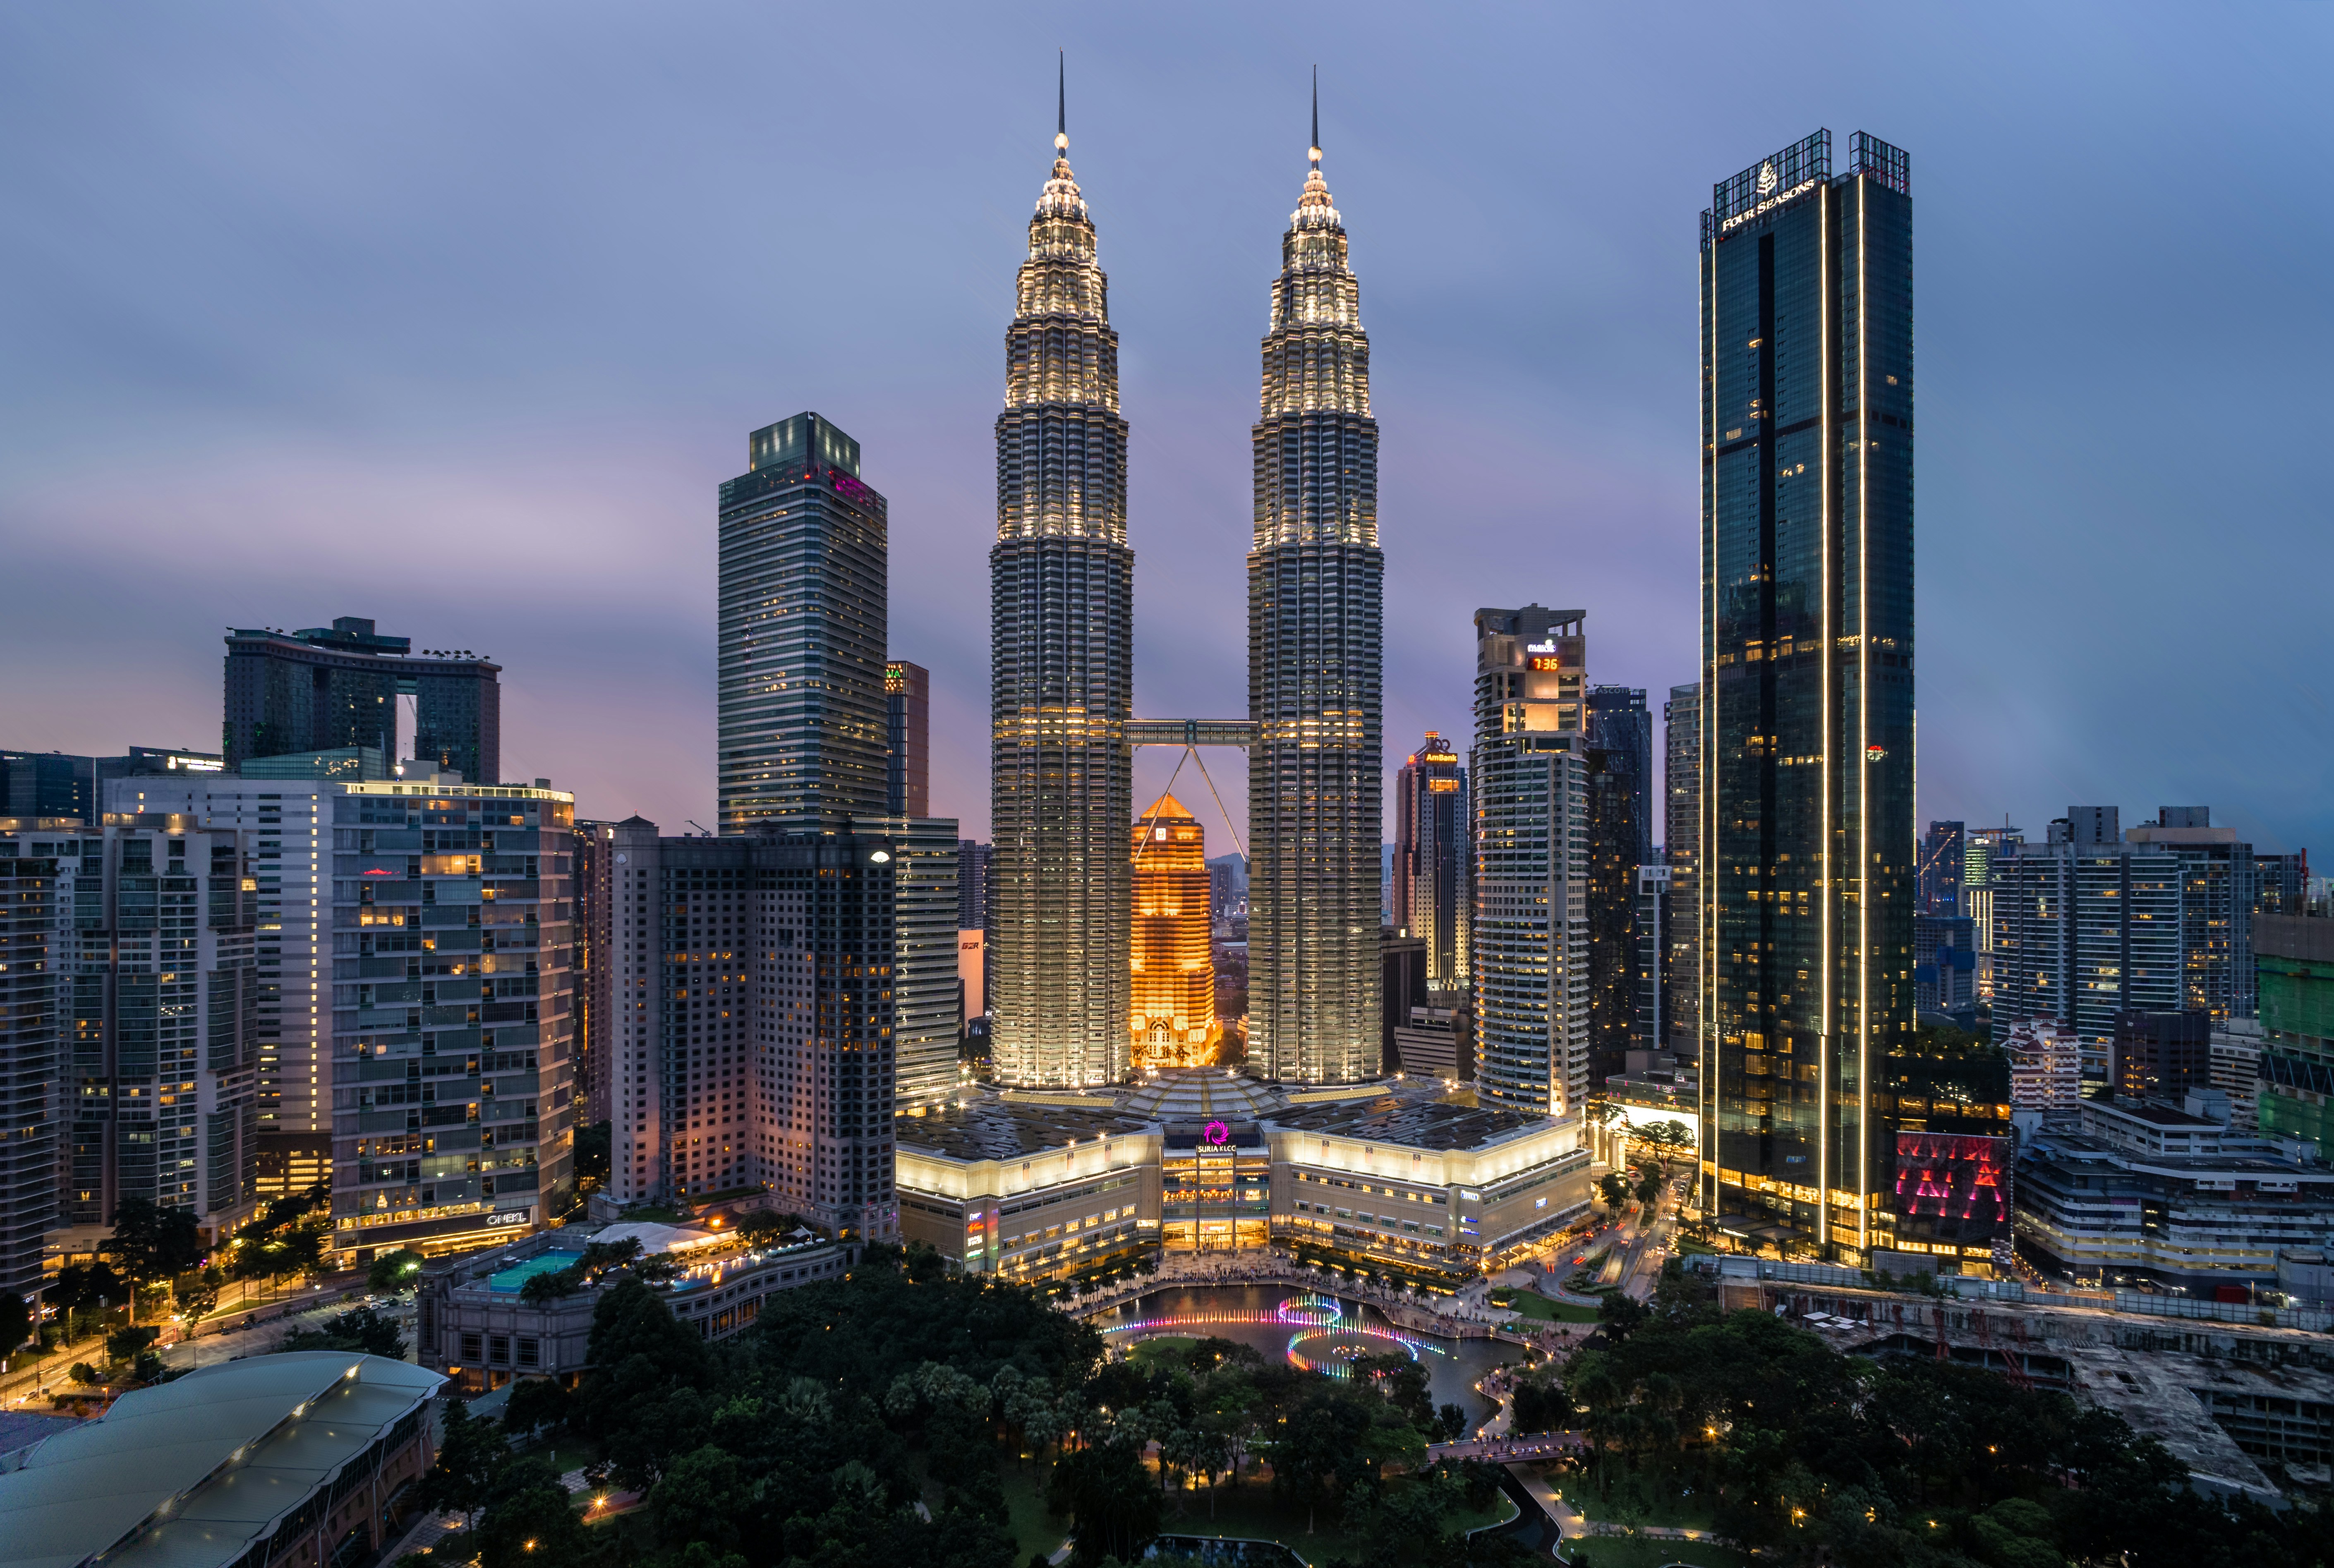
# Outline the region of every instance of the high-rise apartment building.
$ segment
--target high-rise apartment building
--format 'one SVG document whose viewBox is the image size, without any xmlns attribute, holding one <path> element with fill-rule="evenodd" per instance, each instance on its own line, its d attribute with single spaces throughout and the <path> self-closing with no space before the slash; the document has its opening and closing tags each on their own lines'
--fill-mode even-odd
<svg viewBox="0 0 2334 1568">
<path fill-rule="evenodd" d="M 1664 708 L 1664 851 L 1671 873 L 1664 973 L 1664 1047 L 1688 1062 L 1699 1058 L 1701 926 L 1703 905 L 1697 871 L 1701 842 L 1700 684 L 1672 686 Z"/>
<path fill-rule="evenodd" d="M 749 438 L 749 471 L 719 486 L 718 822 L 722 834 L 746 833 L 765 820 L 833 813 L 882 815 L 888 807 L 884 677 L 887 616 L 887 503 L 862 479 L 860 444 L 813 411 L 754 430 Z"/>
<path fill-rule="evenodd" d="M 1894 1131 L 1873 1104 L 1879 1058 L 1912 1034 L 1914 669 L 1912 220 L 1907 156 L 1859 131 L 1843 173 L 1834 176 L 1829 132 L 1821 130 L 1716 185 L 1700 237 L 1702 417 L 1702 876 L 1706 880 L 1702 1017 L 1702 1207 L 1722 1225 L 1856 1258 L 1872 1249 L 1894 1186 Z"/>
<path fill-rule="evenodd" d="M 989 896 L 993 851 L 990 845 L 969 840 L 960 840 L 958 846 L 958 926 L 965 929 L 987 929 L 990 918 Z"/>
<path fill-rule="evenodd" d="M 1960 912 L 1971 918 L 1976 948 L 1975 983 L 1978 1003 L 1990 1006 L 1994 997 L 1993 948 L 1995 893 L 1992 869 L 1995 860 L 2023 841 L 2022 832 L 2005 823 L 2002 827 L 1965 830 Z"/>
<path fill-rule="evenodd" d="M 1420 749 L 1411 755 L 1398 773 L 1395 793 L 1396 824 L 1390 891 L 1392 924 L 1426 941 L 1429 986 L 1441 991 L 1467 986 L 1473 877 L 1472 826 L 1467 774 L 1455 750 L 1439 732 L 1427 731 Z"/>
<path fill-rule="evenodd" d="M 1265 341 L 1260 415 L 1253 428 L 1254 541 L 1249 559 L 1250 755 L 1249 1060 L 1268 1079 L 1306 1082 L 1349 1082 L 1378 1073 L 1383 1053 L 1379 939 L 1382 890 L 1383 558 L 1377 534 L 1377 427 L 1370 409 L 1368 349 L 1345 227 L 1321 175 L 1316 111 L 1307 179 L 1286 235 Z"/>
<path fill-rule="evenodd" d="M 901 1063 L 929 1043 L 900 1027 L 917 1002 L 899 985 L 896 923 L 915 851 L 885 821 L 793 818 L 748 834 L 714 838 L 660 836 L 654 824 L 636 816 L 614 826 L 612 923 L 621 1017 L 610 1192 L 618 1202 L 696 1200 L 723 1191 L 767 1186 L 785 1206 L 852 1239 L 879 1240 L 896 1233 L 892 1136 Z M 955 1046 L 952 936 L 944 950 L 949 986 L 940 1025 L 952 1070 Z M 930 861 L 943 924 L 950 922 L 955 866 Z M 947 823 L 949 861 L 953 862 L 953 823 Z"/>
<path fill-rule="evenodd" d="M 192 813 L 112 813 L 104 826 L 52 845 L 59 857 L 57 978 L 61 1079 L 71 1093 L 58 1108 L 65 1138 L 56 1245 L 68 1253 L 89 1253 L 104 1237 L 123 1198 L 132 1197 L 191 1212 L 207 1236 L 217 1240 L 250 1216 L 258 1203 L 259 1124 L 255 1088 L 259 1053 L 257 834 L 249 828 L 209 828 Z"/>
<path fill-rule="evenodd" d="M 610 901 L 613 899 L 612 822 L 577 819 L 573 824 L 575 953 L 574 1094 L 579 1126 L 590 1127 L 612 1120 L 610 1092 L 615 1073 L 609 1034 L 615 1006 Z"/>
<path fill-rule="evenodd" d="M 386 759 L 410 755 L 474 783 L 495 783 L 500 771 L 498 665 L 467 650 L 411 650 L 410 639 L 377 634 L 372 620 L 341 616 L 329 627 L 286 632 L 266 629 L 231 630 L 226 640 L 224 761 L 230 773 L 250 759 L 348 747 L 377 748 Z M 415 722 L 410 747 L 400 750 L 399 697 L 415 698 Z"/>
<path fill-rule="evenodd" d="M 1954 821 L 1932 821 L 1922 837 L 1918 851 L 1916 896 L 1921 915 L 1953 916 L 1963 914 L 1961 894 L 1966 870 L 1965 823 Z"/>
<path fill-rule="evenodd" d="M 518 1233 L 563 1213 L 574 1196 L 575 925 L 574 799 L 546 788 L 409 776 L 400 781 L 353 783 L 240 779 L 126 779 L 108 785 L 108 810 L 121 816 L 187 818 L 191 832 L 245 835 L 256 889 L 256 1047 L 251 1092 L 257 1109 L 259 1197 L 329 1182 L 335 1253 L 346 1264 L 399 1246 L 451 1249 Z"/>
<path fill-rule="evenodd" d="M 1478 610 L 1474 742 L 1471 756 L 1477 860 L 1473 963 L 1478 1093 L 1484 1103 L 1530 1114 L 1562 1116 L 1577 1111 L 1590 1090 L 1590 802 L 1585 723 L 1585 611 L 1529 607 Z"/>
<path fill-rule="evenodd" d="M 1093 225 L 1069 163 L 1065 120 L 1057 128 L 1055 161 L 1029 226 L 1027 258 L 1018 272 L 1015 316 L 1007 332 L 1007 403 L 996 424 L 998 515 L 992 568 L 992 1056 L 998 1078 L 1010 1084 L 1070 1086 L 1116 1083 L 1128 1069 L 1130 870 L 1124 834 L 1133 816 L 1132 765 L 1125 730 L 1132 706 L 1132 552 L 1126 542 L 1126 423 L 1119 413 L 1116 346 Z"/>
<path fill-rule="evenodd" d="M 893 932 L 893 1025 L 895 1110 L 904 1111 L 948 1099 L 959 1089 L 960 1000 L 958 822 L 954 818 L 894 817 L 857 820 L 852 824 L 861 835 L 888 835 L 892 856 L 890 920 Z"/>
<path fill-rule="evenodd" d="M 1133 829 L 1133 903 L 1131 1034 L 1133 1056 L 1138 1066 L 1168 1067 L 1206 1063 L 1215 1041 L 1214 982 L 1210 935 L 1210 886 L 1202 827 L 1172 795 L 1164 795 L 1137 819 Z"/>
<path fill-rule="evenodd" d="M 894 659 L 885 666 L 884 687 L 887 720 L 887 811 L 890 815 L 922 818 L 930 815 L 929 726 L 930 675 L 922 666 Z"/>
<path fill-rule="evenodd" d="M 66 1032 L 63 953 L 72 935 L 70 894 L 60 906 L 60 866 L 78 858 L 82 821 L 75 816 L 0 816 L 0 1062 L 7 1068 L 0 1082 L 0 1291 L 28 1298 L 42 1286 L 46 1238 L 60 1221 L 61 1142 L 68 1097 L 64 1090 Z"/>
<path fill-rule="evenodd" d="M 2204 1010 L 2218 1023 L 2254 1012 L 2252 937 L 2254 880 L 2250 850 L 2231 829 L 2212 827 L 2204 807 L 2164 807 L 2157 820 L 2122 832 L 2117 806 L 2077 807 L 2051 823 L 2046 843 L 1998 845 L 1988 868 L 1992 919 L 1992 1028 L 1997 1040 L 2028 1019 L 2052 1022 L 2074 1031 L 2083 1044 L 2087 1074 L 2096 1082 L 2107 1079 L 2119 1013 Z"/>
</svg>

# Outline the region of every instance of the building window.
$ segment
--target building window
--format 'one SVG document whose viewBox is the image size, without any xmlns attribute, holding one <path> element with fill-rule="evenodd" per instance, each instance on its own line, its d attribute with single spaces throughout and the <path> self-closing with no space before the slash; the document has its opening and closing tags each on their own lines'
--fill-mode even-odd
<svg viewBox="0 0 2334 1568">
<path fill-rule="evenodd" d="M 483 1358 L 482 1339 L 478 1333 L 465 1333 L 460 1336 L 462 1360 L 467 1362 L 477 1362 Z"/>
<path fill-rule="evenodd" d="M 502 1365 L 508 1364 L 510 1352 L 508 1337 L 502 1335 L 492 1335 L 489 1343 L 489 1360 L 492 1364 Z"/>
<path fill-rule="evenodd" d="M 517 1365 L 524 1367 L 534 1367 L 539 1365 L 539 1341 L 531 1337 L 521 1337 L 517 1342 Z"/>
</svg>

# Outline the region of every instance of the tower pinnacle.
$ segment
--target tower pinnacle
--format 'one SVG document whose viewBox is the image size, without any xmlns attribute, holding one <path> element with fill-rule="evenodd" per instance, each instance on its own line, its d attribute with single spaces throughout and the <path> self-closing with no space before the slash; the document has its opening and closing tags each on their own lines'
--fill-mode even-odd
<svg viewBox="0 0 2334 1568">
<path fill-rule="evenodd" d="M 1317 168 L 1322 157 L 1318 127 L 1318 99 L 1317 63 L 1313 69 L 1312 106 L 1312 125 L 1311 140 L 1308 150 L 1309 161 Z"/>
<path fill-rule="evenodd" d="M 1066 52 L 1057 52 L 1057 132 L 1054 143 L 1058 155 L 1066 155 Z"/>
</svg>

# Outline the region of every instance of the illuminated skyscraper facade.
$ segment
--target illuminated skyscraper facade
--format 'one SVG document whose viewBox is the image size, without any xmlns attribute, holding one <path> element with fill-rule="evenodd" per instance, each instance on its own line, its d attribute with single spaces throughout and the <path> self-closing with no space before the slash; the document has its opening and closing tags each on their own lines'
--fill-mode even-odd
<svg viewBox="0 0 2334 1568">
<path fill-rule="evenodd" d="M 998 539 L 992 552 L 992 1052 L 998 1078 L 1012 1085 L 1070 1086 L 1116 1082 L 1128 1073 L 1130 868 L 1125 834 L 1133 817 L 1130 750 L 1132 553 L 1125 538 L 1126 423 L 1119 413 L 1115 334 L 1108 323 L 1106 280 L 1097 262 L 1095 234 L 1057 131 L 1056 159 L 1030 224 L 1028 256 L 1018 272 L 1016 314 L 1008 332 L 1007 406 L 997 420 Z"/>
<path fill-rule="evenodd" d="M 1590 1088 L 1590 777 L 1585 724 L 1585 611 L 1529 607 L 1478 610 L 1474 747 L 1471 757 L 1477 861 L 1472 936 L 1478 1092 L 1484 1104 L 1536 1115 L 1564 1115 L 1579 1109 Z"/>
<path fill-rule="evenodd" d="M 1376 521 L 1377 426 L 1370 412 L 1367 346 L 1343 224 L 1320 174 L 1316 122 L 1310 171 L 1287 235 L 1265 342 L 1259 420 L 1253 428 L 1255 534 L 1249 566 L 1250 825 L 1249 1057 L 1269 1080 L 1348 1082 L 1379 1072 L 1382 1051 L 1380 942 L 1382 789 L 1383 566 Z"/>
<path fill-rule="evenodd" d="M 1439 990 L 1461 989 L 1468 982 L 1473 863 L 1468 775 L 1455 750 L 1439 732 L 1427 731 L 1420 750 L 1411 755 L 1397 775 L 1391 897 L 1392 924 L 1425 941 L 1428 986 Z"/>
<path fill-rule="evenodd" d="M 887 502 L 860 479 L 860 444 L 815 412 L 805 412 L 751 433 L 748 472 L 720 486 L 717 788 L 719 831 L 726 835 L 750 832 L 766 821 L 822 814 L 881 815 L 886 813 L 888 728 L 884 686 L 888 577 Z"/>
<path fill-rule="evenodd" d="M 1136 1063 L 1148 1066 L 1190 1065 L 1208 1062 L 1215 1037 L 1210 909 L 1211 879 L 1206 861 L 1202 826 L 1170 794 L 1147 810 L 1133 825 L 1131 1034 Z"/>
<path fill-rule="evenodd" d="M 1893 1181 L 1893 1130 L 1875 1108 L 1878 1060 L 1914 1030 L 1912 217 L 1906 155 L 1858 132 L 1844 175 L 1833 176 L 1829 133 L 1820 131 L 1720 184 L 1702 223 L 1702 877 L 1705 880 L 1702 1014 L 1702 1207 L 1726 1229 L 1857 1258 L 1877 1245 Z"/>
</svg>

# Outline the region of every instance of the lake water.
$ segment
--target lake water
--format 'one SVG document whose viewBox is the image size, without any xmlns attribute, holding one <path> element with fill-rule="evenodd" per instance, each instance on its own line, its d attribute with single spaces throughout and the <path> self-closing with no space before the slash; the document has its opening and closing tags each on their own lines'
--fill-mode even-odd
<svg viewBox="0 0 2334 1568">
<path fill-rule="evenodd" d="M 1100 1331 L 1118 1324 L 1166 1318 L 1226 1320 L 1164 1325 L 1157 1332 L 1198 1338 L 1214 1336 L 1253 1346 L 1271 1360 L 1284 1360 L 1297 1326 L 1286 1323 L 1250 1321 L 1274 1312 L 1284 1301 L 1304 1294 L 1288 1286 L 1200 1286 L 1162 1288 L 1088 1320 Z M 1457 1402 L 1469 1411 L 1471 1423 L 1480 1423 L 1496 1407 L 1473 1391 L 1472 1384 L 1490 1370 L 1524 1360 L 1522 1348 L 1497 1341 L 1449 1339 L 1401 1331 L 1440 1350 L 1422 1352 L 1418 1359 L 1428 1371 L 1434 1403 Z M 1345 1322 L 1381 1329 L 1395 1327 L 1369 1304 L 1340 1299 Z M 1140 1337 L 1130 1332 L 1107 1334 L 1112 1346 L 1124 1347 Z"/>
</svg>

